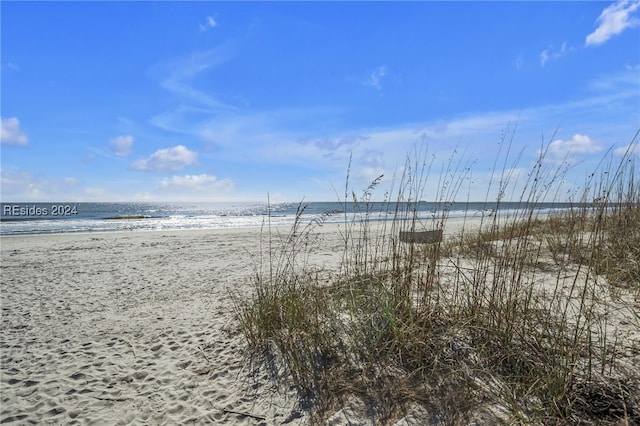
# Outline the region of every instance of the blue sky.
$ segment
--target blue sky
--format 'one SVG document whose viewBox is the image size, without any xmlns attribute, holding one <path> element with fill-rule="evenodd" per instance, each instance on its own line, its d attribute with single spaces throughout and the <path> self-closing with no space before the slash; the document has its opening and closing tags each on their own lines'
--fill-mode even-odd
<svg viewBox="0 0 640 426">
<path fill-rule="evenodd" d="M 364 189 L 377 176 L 385 174 L 378 196 L 397 183 L 411 149 L 427 152 L 433 178 L 424 196 L 430 197 L 448 161 L 472 170 L 456 198 L 484 200 L 502 137 L 513 141 L 508 168 L 525 177 L 544 143 L 549 147 L 546 159 L 549 168 L 572 162 L 560 192 L 569 193 L 579 187 L 609 149 L 619 154 L 640 127 L 640 1 L 612 2 L 150 2 L 1 2 L 1 31 L 2 201 L 267 201 L 333 200 L 343 193 L 348 164 L 352 158 L 349 180 L 355 190 Z"/>
</svg>

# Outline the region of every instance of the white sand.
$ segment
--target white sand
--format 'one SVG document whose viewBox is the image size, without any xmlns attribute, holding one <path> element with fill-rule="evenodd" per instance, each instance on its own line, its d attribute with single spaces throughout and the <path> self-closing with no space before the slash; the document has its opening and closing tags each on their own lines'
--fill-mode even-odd
<svg viewBox="0 0 640 426">
<path fill-rule="evenodd" d="M 21 424 L 49 422 L 61 424 L 177 424 L 192 423 L 255 424 L 260 422 L 247 414 L 266 418 L 266 424 L 278 423 L 291 413 L 295 400 L 256 398 L 255 392 L 265 394 L 263 377 L 251 378 L 241 354 L 241 336 L 225 333 L 233 316 L 229 289 L 245 284 L 253 269 L 251 254 L 258 248 L 259 230 L 251 230 L 162 232 L 14 237 L 2 238 L 2 331 L 0 338 L 2 373 L 2 423 L 12 419 Z"/>
<path fill-rule="evenodd" d="M 1 423 L 30 424 L 307 424 L 309 415 L 298 408 L 295 390 L 276 390 L 264 371 L 252 370 L 244 354 L 243 338 L 234 329 L 231 291 L 248 293 L 250 280 L 259 266 L 260 247 L 266 248 L 267 238 L 260 239 L 260 229 L 235 229 L 164 232 L 144 232 L 8 237 L 1 239 L 1 304 L 0 361 Z M 335 225 L 319 227 L 319 237 L 312 240 L 318 245 L 310 260 L 315 266 L 336 269 L 342 253 L 341 228 Z M 357 407 L 337 411 L 328 424 L 348 424 Z M 446 234 L 455 234 L 462 222 L 451 219 L 447 224 Z M 420 424 L 420 419 L 406 417 L 401 424 Z M 478 223 L 466 223 L 467 228 Z"/>
<path fill-rule="evenodd" d="M 261 237 L 261 229 L 247 229 L 112 233 L 10 237 L 0 239 L 1 249 L 1 405 L 0 423 L 111 424 L 258 424 L 305 423 L 305 413 L 296 411 L 296 392 L 275 393 L 267 376 L 256 377 L 243 355 L 243 339 L 234 329 L 231 291 L 248 291 L 250 280 L 260 266 L 260 247 L 267 249 L 268 237 Z M 342 255 L 341 225 L 324 225 L 313 240 L 317 247 L 309 261 L 317 266 L 336 269 Z"/>
</svg>

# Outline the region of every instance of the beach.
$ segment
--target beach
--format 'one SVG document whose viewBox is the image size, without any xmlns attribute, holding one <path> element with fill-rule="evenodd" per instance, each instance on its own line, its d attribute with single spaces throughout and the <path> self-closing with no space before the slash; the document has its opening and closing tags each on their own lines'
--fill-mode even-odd
<svg viewBox="0 0 640 426">
<path fill-rule="evenodd" d="M 244 341 L 233 324 L 233 294 L 249 293 L 251 280 L 260 267 L 260 250 L 270 243 L 265 231 L 257 228 L 158 232 L 124 232 L 6 237 L 1 240 L 2 278 L 1 369 L 2 424 L 275 424 L 304 422 L 304 415 L 296 407 L 296 394 L 293 390 L 275 391 L 264 372 L 257 374 L 244 356 Z M 340 260 L 342 243 L 338 225 L 317 227 L 316 249 L 311 259 L 318 267 L 335 268 Z M 273 231 L 275 242 L 279 231 L 286 235 L 288 228 Z"/>
<path fill-rule="evenodd" d="M 277 254 L 278 242 L 288 234 L 289 228 L 271 229 L 254 228 L 40 235 L 1 238 L 1 289 L 1 424 L 225 424 L 234 425 L 309 424 L 308 411 L 300 405 L 295 387 L 275 383 L 270 375 L 247 357 L 246 343 L 234 320 L 234 301 L 252 294 L 252 283 L 257 273 L 269 271 L 268 247 Z M 344 225 L 326 224 L 315 228 L 304 261 L 308 267 L 330 272 L 338 269 L 344 251 Z M 327 424 L 371 424 L 358 400 L 331 415 Z M 450 219 L 445 226 L 445 238 L 455 235 L 464 227 L 466 232 L 479 227 L 479 220 Z M 394 424 L 425 424 L 419 407 Z"/>
<path fill-rule="evenodd" d="M 267 382 L 250 374 L 242 357 L 242 339 L 233 329 L 231 292 L 247 284 L 253 272 L 260 241 L 260 229 L 252 228 L 239 230 L 143 232 L 37 236 L 6 238 L 2 239 L 2 331 L 0 339 L 2 371 L 2 423 L 128 424 L 133 423 L 166 424 L 205 423 L 236 424 L 279 423 L 291 413 L 295 400 L 272 399 L 264 395 Z"/>
</svg>

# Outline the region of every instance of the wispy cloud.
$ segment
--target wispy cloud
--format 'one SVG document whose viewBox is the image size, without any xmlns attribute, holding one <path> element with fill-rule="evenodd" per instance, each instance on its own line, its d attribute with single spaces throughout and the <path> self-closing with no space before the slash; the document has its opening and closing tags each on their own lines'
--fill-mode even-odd
<svg viewBox="0 0 640 426">
<path fill-rule="evenodd" d="M 98 195 L 98 188 L 86 187 L 82 185 L 80 180 L 74 177 L 68 176 L 62 178 L 48 175 L 44 175 L 23 170 L 0 170 L 0 180 L 3 196 L 3 200 L 28 201 L 58 201 L 62 199 L 69 201 L 89 201 L 98 200 L 103 201 L 106 191 L 102 189 Z M 117 199 L 115 196 L 111 199 Z"/>
<path fill-rule="evenodd" d="M 40 195 L 40 191 L 32 185 L 33 178 L 31 174 L 24 171 L 8 170 L 0 169 L 0 182 L 2 190 L 3 201 L 15 199 L 31 199 Z"/>
<path fill-rule="evenodd" d="M 218 180 L 216 176 L 204 174 L 198 175 L 182 175 L 184 176 L 175 175 L 170 178 L 166 177 L 161 180 L 158 189 L 164 191 L 184 193 L 207 193 L 214 195 L 223 192 L 227 193 L 233 191 L 235 185 L 231 180 L 227 179 Z"/>
<path fill-rule="evenodd" d="M 629 117 L 639 117 L 632 107 L 637 105 L 637 70 L 633 67 L 614 74 L 602 75 L 584 86 L 582 95 L 557 103 L 463 115 L 414 123 L 401 123 L 395 126 L 349 127 L 329 130 L 316 126 L 318 121 L 331 121 L 332 117 L 344 114 L 345 109 L 336 108 L 323 110 L 316 106 L 305 108 L 230 113 L 209 115 L 192 111 L 184 111 L 184 116 L 176 123 L 185 133 L 214 147 L 216 151 L 215 161 L 241 162 L 249 169 L 258 167 L 273 170 L 283 166 L 308 171 L 309 179 L 340 185 L 351 154 L 353 159 L 351 178 L 364 188 L 374 178 L 383 173 L 391 180 L 398 166 L 404 164 L 406 153 L 418 143 L 428 145 L 429 153 L 441 160 L 450 155 L 452 141 L 459 142 L 462 148 L 468 147 L 468 158 L 489 161 L 495 154 L 502 130 L 517 123 L 514 144 L 523 150 L 523 159 L 534 159 L 539 148 L 541 133 L 548 135 L 562 125 L 550 148 L 549 161 L 562 162 L 568 154 L 581 160 L 592 161 L 601 146 L 609 146 L 629 133 Z M 204 151 L 198 159 L 203 163 L 213 161 Z M 171 182 L 167 180 L 165 192 L 168 193 Z M 228 176 L 238 182 L 240 177 Z"/>
<path fill-rule="evenodd" d="M 19 65 L 12 62 L 9 62 L 5 63 L 0 63 L 0 69 L 6 69 L 8 70 L 17 72 L 21 70 L 21 68 Z"/>
<path fill-rule="evenodd" d="M 523 56 L 522 54 L 519 54 L 515 61 L 515 63 L 516 69 L 520 70 L 523 69 L 524 65 L 524 61 Z"/>
<path fill-rule="evenodd" d="M 567 44 L 565 40 L 558 50 L 552 45 L 547 48 L 540 53 L 539 58 L 541 66 L 545 66 L 548 61 L 552 59 L 558 59 L 566 55 L 574 49 Z"/>
<path fill-rule="evenodd" d="M 170 106 L 152 116 L 149 121 L 152 125 L 164 130 L 180 133 L 189 134 L 197 133 L 195 128 L 206 119 L 237 112 L 238 108 L 220 99 L 215 90 L 216 81 L 210 73 L 217 67 L 229 61 L 235 54 L 236 50 L 234 42 L 226 42 L 212 49 L 192 52 L 191 54 L 168 61 L 159 63 L 150 68 L 149 72 L 170 95 Z M 195 83 L 196 78 L 200 84 L 200 88 Z"/>
<path fill-rule="evenodd" d="M 19 120 L 15 117 L 5 118 L 1 118 L 0 143 L 8 145 L 15 145 L 24 146 L 28 145 L 28 137 L 26 133 L 21 129 Z"/>
<path fill-rule="evenodd" d="M 130 135 L 125 135 L 123 136 L 119 136 L 109 141 L 109 145 L 114 154 L 119 157 L 125 157 L 130 155 L 132 151 L 133 141 L 134 143 L 134 137 Z"/>
<path fill-rule="evenodd" d="M 163 172 L 167 171 L 174 172 L 178 171 L 189 165 L 193 165 L 197 162 L 198 154 L 181 145 L 170 148 L 157 150 L 148 158 L 135 161 L 131 167 L 135 170 L 150 172 Z"/>
<path fill-rule="evenodd" d="M 547 62 L 549 59 L 549 55 L 548 50 L 543 50 L 539 56 L 541 66 L 544 66 Z"/>
<path fill-rule="evenodd" d="M 387 70 L 385 66 L 379 66 L 370 72 L 367 78 L 362 82 L 366 86 L 375 88 L 378 92 L 382 92 L 382 80 L 387 74 Z"/>
<path fill-rule="evenodd" d="M 235 44 L 228 42 L 212 49 L 194 52 L 189 55 L 169 61 L 157 64 L 150 69 L 150 73 L 158 79 L 162 87 L 176 96 L 179 101 L 186 102 L 205 107 L 221 110 L 233 110 L 237 109 L 219 100 L 213 92 L 196 88 L 194 84 L 195 78 L 230 60 L 235 55 Z"/>
<path fill-rule="evenodd" d="M 331 153 L 343 147 L 351 147 L 356 146 L 360 143 L 365 141 L 369 138 L 361 135 L 352 135 L 348 136 L 334 137 L 329 137 L 318 139 L 311 140 L 315 146 L 321 150 L 325 150 Z M 308 143 L 308 141 L 304 141 L 303 143 Z"/>
<path fill-rule="evenodd" d="M 357 161 L 359 166 L 358 175 L 359 180 L 367 182 L 371 182 L 381 176 L 385 176 L 388 180 L 392 177 L 387 175 L 389 174 L 385 160 L 385 153 L 377 150 L 366 150 Z"/>
<path fill-rule="evenodd" d="M 585 46 L 596 46 L 604 43 L 614 36 L 623 32 L 626 29 L 638 25 L 640 21 L 633 15 L 640 7 L 640 2 L 636 0 L 621 0 L 604 9 L 597 20 L 598 26 L 595 31 L 588 35 L 585 42 Z"/>
<path fill-rule="evenodd" d="M 208 16 L 207 16 L 205 20 L 205 23 L 200 25 L 200 30 L 204 32 L 209 30 L 218 26 L 218 24 L 214 17 Z"/>
</svg>

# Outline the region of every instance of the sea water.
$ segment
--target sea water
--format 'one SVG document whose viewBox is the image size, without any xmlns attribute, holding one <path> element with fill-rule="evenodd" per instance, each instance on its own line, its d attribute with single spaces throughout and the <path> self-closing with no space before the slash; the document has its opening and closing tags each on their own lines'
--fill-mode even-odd
<svg viewBox="0 0 640 426">
<path fill-rule="evenodd" d="M 564 203 L 539 203 L 532 207 L 522 203 L 503 202 L 498 205 L 485 202 L 436 203 L 420 201 L 411 203 L 381 202 L 358 203 L 354 202 L 263 203 L 250 202 L 230 203 L 170 203 L 128 202 L 116 203 L 106 202 L 14 203 L 6 202 L 0 203 L 0 236 L 39 234 L 110 232 L 117 231 L 154 231 L 200 229 L 236 228 L 273 226 L 292 226 L 297 220 L 301 223 L 343 223 L 363 219 L 378 221 L 399 218 L 415 218 L 422 221 L 437 220 L 444 216 L 452 218 L 459 217 L 475 218 L 515 214 L 531 209 L 537 214 L 548 214 L 568 209 L 571 205 Z"/>
</svg>

